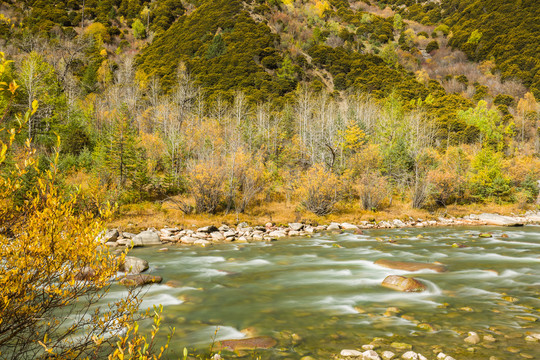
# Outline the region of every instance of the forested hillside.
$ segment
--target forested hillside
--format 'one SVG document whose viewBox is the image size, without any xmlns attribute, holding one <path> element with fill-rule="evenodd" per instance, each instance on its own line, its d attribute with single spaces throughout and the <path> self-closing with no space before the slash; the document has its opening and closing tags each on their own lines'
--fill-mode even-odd
<svg viewBox="0 0 540 360">
<path fill-rule="evenodd" d="M 134 203 L 160 208 L 165 201 L 187 214 L 258 213 L 268 204 L 282 204 L 296 214 L 354 213 L 371 218 L 397 204 L 444 214 L 449 206 L 494 203 L 524 210 L 536 205 L 540 172 L 540 114 L 537 100 L 540 96 L 540 9 L 533 0 L 511 0 L 418 2 L 406 0 L 376 1 L 328 0 L 143 0 L 29 1 L 7 0 L 0 5 L 0 41 L 3 91 L 0 98 L 1 128 L 22 127 L 1 171 L 4 177 L 17 165 L 26 140 L 41 158 L 40 167 L 48 168 L 59 135 L 61 141 L 58 184 L 73 192 L 79 184 L 87 209 L 97 211 L 98 205 L 110 201 L 121 203 L 120 213 Z M 23 202 L 34 179 L 31 172 L 24 176 L 29 189 L 21 189 L 15 202 Z M 26 123 L 20 115 L 35 105 L 39 105 Z"/>
</svg>

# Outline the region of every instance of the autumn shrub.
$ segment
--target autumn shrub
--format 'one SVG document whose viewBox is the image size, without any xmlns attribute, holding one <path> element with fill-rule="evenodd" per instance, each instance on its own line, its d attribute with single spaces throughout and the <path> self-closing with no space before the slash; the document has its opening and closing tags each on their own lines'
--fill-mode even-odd
<svg viewBox="0 0 540 360">
<path fill-rule="evenodd" d="M 4 166 L 7 157 L 14 154 L 13 142 L 17 131 L 11 130 L 7 142 L 0 142 L 0 168 L 3 172 L 0 182 L 0 256 L 2 263 L 0 270 L 0 282 L 2 286 L 2 295 L 0 299 L 0 356 L 5 359 L 27 359 L 45 356 L 55 358 L 74 358 L 94 355 L 114 343 L 114 337 L 122 332 L 123 328 L 133 320 L 139 304 L 135 291 L 129 290 L 126 296 L 97 308 L 95 305 L 103 299 L 111 285 L 111 281 L 117 274 L 117 257 L 102 247 L 96 239 L 103 227 L 101 221 L 92 213 L 83 211 L 77 212 L 78 194 L 65 194 L 56 184 L 57 170 L 57 157 L 46 171 L 40 171 L 35 154 L 28 141 L 15 167 Z M 23 205 L 14 206 L 13 194 L 20 187 L 23 176 L 31 170 L 37 175 Z M 100 215 L 106 215 L 108 210 L 104 209 Z"/>
<path fill-rule="evenodd" d="M 386 206 L 390 205 L 392 192 L 391 187 L 386 178 L 381 176 L 378 172 L 374 171 L 366 173 L 360 177 L 357 187 L 358 193 L 362 207 L 365 210 L 377 211 L 381 210 Z"/>
<path fill-rule="evenodd" d="M 342 195 L 341 182 L 338 176 L 330 171 L 325 169 L 323 165 L 317 164 L 311 168 L 301 176 L 298 192 L 301 200 L 301 206 L 305 209 L 319 216 L 329 215 L 333 211 L 335 206 L 340 200 Z"/>
<path fill-rule="evenodd" d="M 190 194 L 195 198 L 195 208 L 198 213 L 208 213 L 213 214 L 217 212 L 219 208 L 225 200 L 225 183 L 226 177 L 225 170 L 222 165 L 208 162 L 210 163 L 201 163 L 194 166 L 189 175 L 189 184 Z"/>
</svg>

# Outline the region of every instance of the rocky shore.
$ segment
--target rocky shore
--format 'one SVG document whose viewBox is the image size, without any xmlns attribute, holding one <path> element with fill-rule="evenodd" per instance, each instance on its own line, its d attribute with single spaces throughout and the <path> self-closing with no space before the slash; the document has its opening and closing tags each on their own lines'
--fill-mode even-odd
<svg viewBox="0 0 540 360">
<path fill-rule="evenodd" d="M 122 232 L 116 229 L 108 230 L 100 235 L 98 240 L 109 247 L 138 247 L 142 246 L 174 244 L 185 245 L 207 246 L 217 243 L 233 242 L 238 243 L 247 243 L 261 241 L 274 241 L 285 237 L 310 236 L 315 233 L 326 231 L 349 231 L 360 233 L 365 229 L 417 228 L 441 226 L 478 226 L 482 225 L 503 226 L 522 226 L 526 224 L 540 224 L 540 212 L 529 211 L 523 215 L 517 216 L 507 216 L 492 214 L 469 215 L 462 218 L 446 217 L 441 217 L 436 220 L 426 220 L 409 218 L 408 220 L 398 219 L 391 221 L 370 222 L 365 220 L 358 224 L 342 223 L 333 223 L 326 225 L 295 223 L 290 223 L 286 226 L 277 226 L 269 222 L 263 226 L 251 226 L 244 222 L 234 227 L 227 225 L 202 227 L 197 229 L 186 229 L 175 227 L 165 228 L 158 230 L 152 228 L 137 234 Z"/>
</svg>

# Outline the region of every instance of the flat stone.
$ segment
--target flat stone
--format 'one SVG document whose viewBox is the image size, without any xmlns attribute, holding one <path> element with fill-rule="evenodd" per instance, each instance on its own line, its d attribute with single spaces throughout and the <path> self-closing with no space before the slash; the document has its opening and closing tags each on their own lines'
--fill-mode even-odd
<svg viewBox="0 0 540 360">
<path fill-rule="evenodd" d="M 412 345 L 406 343 L 394 342 L 390 344 L 390 346 L 396 349 L 403 350 L 410 350 L 412 349 Z"/>
<path fill-rule="evenodd" d="M 415 279 L 396 275 L 389 275 L 383 280 L 382 285 L 383 286 L 394 290 L 406 292 L 420 292 L 426 290 L 426 285 Z"/>
<path fill-rule="evenodd" d="M 100 236 L 100 241 L 103 243 L 111 242 L 115 242 L 118 239 L 119 235 L 119 231 L 116 229 L 111 229 L 104 231 Z"/>
<path fill-rule="evenodd" d="M 180 239 L 182 244 L 192 244 L 199 239 L 189 236 L 185 236 Z"/>
<path fill-rule="evenodd" d="M 213 240 L 218 241 L 222 241 L 226 239 L 226 237 L 221 232 L 217 231 L 215 231 L 210 234 Z"/>
<path fill-rule="evenodd" d="M 279 239 L 280 238 L 286 237 L 288 235 L 283 231 L 277 230 L 269 233 L 268 236 L 272 237 L 273 238 Z"/>
<path fill-rule="evenodd" d="M 243 350 L 266 349 L 271 348 L 277 345 L 277 341 L 271 337 L 267 336 L 262 336 L 258 337 L 248 338 L 243 339 L 227 340 L 220 341 L 218 344 L 221 350 L 228 350 L 232 351 Z"/>
<path fill-rule="evenodd" d="M 347 349 L 342 349 L 340 353 L 341 356 L 354 357 L 358 357 L 363 356 L 363 353 L 359 351 L 355 350 Z"/>
<path fill-rule="evenodd" d="M 234 237 L 236 236 L 236 232 L 231 230 L 230 230 L 223 232 L 223 236 L 226 238 Z"/>
<path fill-rule="evenodd" d="M 141 232 L 132 239 L 132 243 L 134 247 L 137 247 L 153 245 L 161 245 L 161 241 L 158 232 L 151 230 Z"/>
<path fill-rule="evenodd" d="M 346 230 L 359 230 L 358 226 L 348 223 L 341 223 L 340 225 L 341 229 Z"/>
<path fill-rule="evenodd" d="M 425 269 L 433 270 L 437 272 L 447 272 L 447 267 L 441 264 L 426 263 L 416 262 L 411 262 L 397 261 L 386 259 L 380 259 L 374 262 L 376 263 L 374 264 L 388 268 L 409 271 L 417 271 Z"/>
<path fill-rule="evenodd" d="M 383 360 L 392 360 L 395 356 L 395 354 L 393 352 L 389 351 L 384 351 L 381 355 Z"/>
<path fill-rule="evenodd" d="M 162 281 L 162 277 L 158 276 L 143 274 L 138 274 L 136 275 L 128 275 L 120 280 L 120 284 L 127 286 L 132 287 L 142 286 L 155 283 L 161 283 Z"/>
<path fill-rule="evenodd" d="M 483 214 L 478 215 L 478 220 L 483 222 L 488 225 L 505 226 L 524 226 L 523 222 L 519 220 L 509 216 L 504 216 L 496 214 L 483 213 Z"/>
<path fill-rule="evenodd" d="M 380 358 L 378 354 L 373 350 L 368 350 L 362 353 L 363 359 L 364 360 L 380 360 Z"/>
</svg>

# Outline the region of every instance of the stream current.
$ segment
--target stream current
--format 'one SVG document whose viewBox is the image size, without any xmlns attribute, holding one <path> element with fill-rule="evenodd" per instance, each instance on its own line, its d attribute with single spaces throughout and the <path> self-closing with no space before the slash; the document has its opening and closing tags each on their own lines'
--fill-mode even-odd
<svg viewBox="0 0 540 360">
<path fill-rule="evenodd" d="M 180 359 L 185 346 L 192 352 L 208 352 L 214 341 L 213 351 L 219 351 L 218 340 L 264 335 L 271 336 L 279 342 L 274 348 L 250 354 L 249 358 L 259 356 L 263 359 L 299 359 L 305 355 L 318 359 L 330 359 L 342 349 L 357 349 L 379 337 L 377 351 L 390 350 L 399 355 L 405 351 L 392 348 L 391 342 L 411 344 L 413 350 L 431 359 L 440 351 L 459 359 L 489 359 L 491 355 L 499 359 L 540 359 L 540 343 L 532 341 L 530 334 L 540 333 L 540 226 L 527 226 L 521 228 L 465 227 L 377 230 L 364 231 L 363 235 L 321 233 L 309 238 L 289 238 L 274 242 L 243 244 L 227 243 L 205 248 L 170 245 L 168 252 L 158 252 L 158 247 L 135 248 L 129 254 L 147 260 L 151 266 L 147 273 L 163 276 L 163 283 L 146 287 L 142 308 L 162 304 L 164 309 L 162 333 L 166 333 L 169 326 L 177 328 L 166 358 Z M 374 264 L 377 259 L 423 262 L 441 262 L 448 267 L 449 272 L 439 273 L 429 270 L 410 272 L 385 268 Z M 420 293 L 402 293 L 382 287 L 381 283 L 388 274 L 413 276 L 427 285 L 427 290 Z M 481 339 L 486 335 L 495 341 L 483 340 L 475 345 L 464 342 L 470 330 L 477 332 Z M 121 296 L 122 287 L 115 287 L 108 296 L 112 299 Z M 479 238 L 479 233 L 492 232 L 492 238 Z"/>
</svg>

